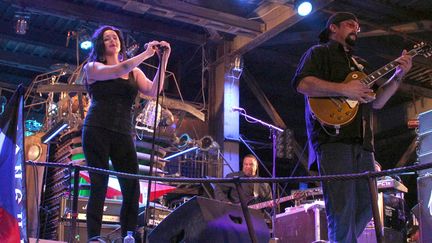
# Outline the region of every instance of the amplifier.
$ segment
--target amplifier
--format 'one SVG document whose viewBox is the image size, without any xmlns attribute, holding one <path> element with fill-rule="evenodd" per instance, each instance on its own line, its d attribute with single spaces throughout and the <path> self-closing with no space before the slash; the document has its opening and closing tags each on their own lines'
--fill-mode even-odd
<svg viewBox="0 0 432 243">
<path fill-rule="evenodd" d="M 149 212 L 149 219 L 146 226 L 155 227 L 161 223 L 161 221 L 165 219 L 165 218 L 173 211 L 169 209 L 160 205 L 154 203 L 150 203 Z M 146 207 L 140 207 L 139 212 L 138 222 L 138 226 L 144 226 L 145 221 L 144 220 L 145 213 Z"/>
<path fill-rule="evenodd" d="M 70 220 L 64 220 L 59 223 L 57 233 L 57 239 L 61 241 L 72 242 L 88 242 L 87 231 L 87 226 L 85 222 L 77 222 L 75 232 L 75 236 L 71 236 L 71 225 Z M 121 226 L 118 224 L 102 224 L 101 229 L 101 237 L 107 242 L 121 242 L 122 237 L 121 236 Z"/>
<path fill-rule="evenodd" d="M 428 132 L 432 131 L 432 110 L 430 110 L 419 114 L 418 116 L 419 124 L 418 130 L 418 134 L 421 135 Z"/>
<path fill-rule="evenodd" d="M 430 110 L 419 114 L 418 118 L 419 122 L 419 126 L 417 130 L 418 138 L 417 136 L 418 145 L 417 149 L 418 161 L 421 164 L 428 163 L 432 162 L 432 110 Z M 419 171 L 420 176 L 426 175 L 428 173 L 432 173 L 432 168 L 427 169 Z"/>
<path fill-rule="evenodd" d="M 429 131 L 429 132 L 421 134 L 418 135 L 417 140 L 418 144 L 417 153 L 418 156 L 422 156 L 424 155 L 432 152 L 432 131 Z"/>
<path fill-rule="evenodd" d="M 392 195 L 381 193 L 377 197 L 381 197 L 382 194 L 382 200 L 383 201 L 379 200 L 379 204 L 380 212 L 382 215 L 383 221 L 383 226 L 393 229 L 397 231 L 401 232 L 405 229 L 406 225 L 407 218 L 406 211 L 407 211 L 406 206 L 404 199 Z"/>
<path fill-rule="evenodd" d="M 121 200 L 106 199 L 104 204 L 102 222 L 105 223 L 120 223 Z M 69 199 L 68 197 L 62 197 L 60 204 L 60 215 L 61 219 L 71 219 L 72 207 L 72 203 L 73 199 Z M 86 221 L 86 213 L 88 198 L 86 197 L 79 197 L 78 200 L 77 219 L 81 221 Z"/>
<path fill-rule="evenodd" d="M 276 215 L 275 230 L 275 236 L 279 239 L 281 243 L 300 242 L 320 242 L 328 239 L 327 232 L 327 222 L 324 207 L 321 202 L 310 205 L 304 205 L 296 207 L 287 208 L 285 213 L 278 214 Z"/>
<path fill-rule="evenodd" d="M 418 156 L 418 163 L 423 164 L 432 163 L 432 152 Z M 418 171 L 419 176 L 423 176 L 428 174 L 428 173 L 432 174 L 432 168 L 428 168 L 428 169 Z"/>
</svg>

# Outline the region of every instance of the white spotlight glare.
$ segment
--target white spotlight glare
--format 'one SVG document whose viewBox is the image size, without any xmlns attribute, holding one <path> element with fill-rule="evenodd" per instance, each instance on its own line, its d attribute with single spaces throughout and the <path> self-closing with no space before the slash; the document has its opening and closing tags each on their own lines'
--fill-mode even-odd
<svg viewBox="0 0 432 243">
<path fill-rule="evenodd" d="M 92 42 L 87 40 L 88 41 L 84 41 L 80 43 L 80 48 L 84 50 L 87 50 L 91 48 L 92 46 Z"/>
<path fill-rule="evenodd" d="M 312 5 L 309 1 L 305 1 L 301 3 L 300 3 L 297 8 L 297 11 L 300 16 L 305 16 L 309 14 L 312 10 Z"/>
</svg>

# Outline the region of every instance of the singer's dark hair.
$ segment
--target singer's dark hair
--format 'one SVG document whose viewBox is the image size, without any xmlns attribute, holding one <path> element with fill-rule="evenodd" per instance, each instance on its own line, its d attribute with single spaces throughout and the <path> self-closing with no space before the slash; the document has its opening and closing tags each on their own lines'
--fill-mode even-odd
<svg viewBox="0 0 432 243">
<path fill-rule="evenodd" d="M 100 26 L 94 33 L 92 37 L 92 41 L 93 47 L 89 55 L 89 62 L 98 61 L 96 62 L 106 63 L 105 56 L 105 47 L 103 39 L 103 35 L 105 31 L 110 30 L 116 32 L 121 44 L 119 56 L 120 61 L 123 61 L 127 59 L 125 42 L 124 39 L 122 32 L 118 29 L 112 26 Z"/>
</svg>

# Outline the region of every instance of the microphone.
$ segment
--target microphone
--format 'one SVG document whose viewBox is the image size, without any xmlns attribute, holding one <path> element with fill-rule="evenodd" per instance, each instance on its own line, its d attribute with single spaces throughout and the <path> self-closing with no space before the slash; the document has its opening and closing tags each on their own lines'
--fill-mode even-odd
<svg viewBox="0 0 432 243">
<path fill-rule="evenodd" d="M 244 109 L 240 107 L 233 106 L 231 109 L 231 111 L 235 112 L 239 112 L 244 111 Z"/>
<path fill-rule="evenodd" d="M 160 45 L 160 44 L 153 46 L 154 51 L 155 50 L 158 49 L 162 51 L 166 50 L 168 47 Z M 144 46 L 144 49 L 147 49 L 148 48 L 148 44 L 147 42 Z"/>
</svg>

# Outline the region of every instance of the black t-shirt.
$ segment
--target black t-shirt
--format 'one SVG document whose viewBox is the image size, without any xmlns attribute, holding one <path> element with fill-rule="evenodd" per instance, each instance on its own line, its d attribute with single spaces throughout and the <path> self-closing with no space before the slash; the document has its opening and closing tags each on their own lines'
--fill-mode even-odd
<svg viewBox="0 0 432 243">
<path fill-rule="evenodd" d="M 95 82 L 88 86 L 88 91 L 91 97 L 91 105 L 84 122 L 85 126 L 101 127 L 106 129 L 112 131 L 128 135 L 132 135 L 132 106 L 138 93 L 138 87 L 131 71 L 127 80 L 120 78 L 109 80 Z"/>
<path fill-rule="evenodd" d="M 292 86 L 296 91 L 300 81 L 307 76 L 313 76 L 331 82 L 343 82 L 349 73 L 358 70 L 357 66 L 352 59 L 351 53 L 346 52 L 340 43 L 333 41 L 324 44 L 316 45 L 310 48 L 302 57 L 292 82 Z M 327 126 L 323 127 L 313 116 L 308 105 L 307 97 L 305 97 L 306 104 L 305 107 L 305 116 L 308 135 L 310 142 L 310 149 L 317 151 L 320 145 L 327 143 L 334 143 L 338 142 L 347 143 L 358 143 L 363 144 L 364 150 L 373 151 L 373 136 L 371 120 L 371 104 L 360 104 L 358 112 L 353 121 L 347 125 L 342 126 L 337 135 L 334 128 Z M 357 62 L 365 66 L 364 60 L 353 56 Z M 309 165 L 310 167 L 315 159 L 309 159 Z"/>
</svg>

